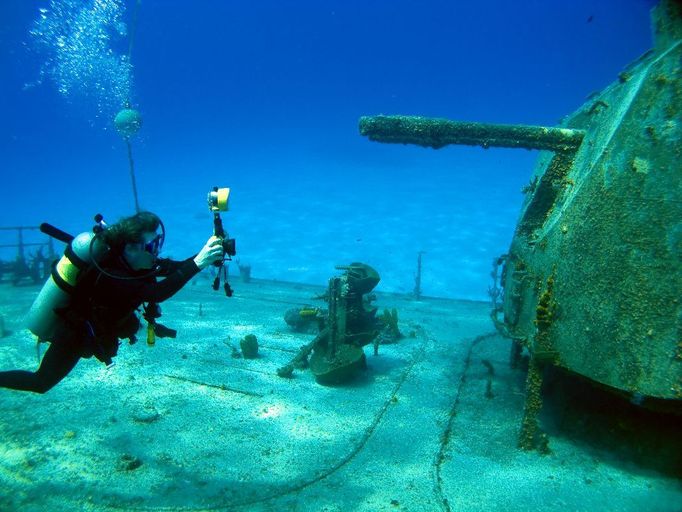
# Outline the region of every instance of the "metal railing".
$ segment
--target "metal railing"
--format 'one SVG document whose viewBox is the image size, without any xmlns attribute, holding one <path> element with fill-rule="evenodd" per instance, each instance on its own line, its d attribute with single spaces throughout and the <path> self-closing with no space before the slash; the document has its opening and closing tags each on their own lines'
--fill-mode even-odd
<svg viewBox="0 0 682 512">
<path fill-rule="evenodd" d="M 16 249 L 13 261 L 0 258 L 0 282 L 8 282 L 15 286 L 27 281 L 37 284 L 41 282 L 49 276 L 52 264 L 56 257 L 53 240 L 50 236 L 43 242 L 25 241 L 25 231 L 39 231 L 39 226 L 11 226 L 7 227 L 0 227 L 0 232 L 16 232 L 16 242 L 6 242 L 0 243 L 0 249 Z M 27 248 L 37 248 L 33 252 Z"/>
</svg>

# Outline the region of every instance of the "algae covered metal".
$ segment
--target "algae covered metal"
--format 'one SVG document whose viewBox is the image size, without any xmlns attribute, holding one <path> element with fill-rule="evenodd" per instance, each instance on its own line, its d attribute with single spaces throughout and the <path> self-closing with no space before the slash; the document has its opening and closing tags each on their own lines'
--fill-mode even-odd
<svg viewBox="0 0 682 512">
<path fill-rule="evenodd" d="M 344 271 L 342 275 L 331 278 L 324 298 L 328 304 L 328 310 L 326 314 L 315 308 L 304 308 L 298 313 L 314 318 L 321 330 L 314 340 L 299 349 L 298 354 L 286 365 L 276 370 L 280 377 L 291 377 L 295 368 L 309 367 L 318 383 L 328 385 L 340 384 L 349 380 L 361 369 L 365 368 L 366 362 L 363 347 L 376 339 L 379 334 L 379 322 L 376 317 L 377 308 L 371 305 L 375 297 L 371 293 L 380 281 L 380 277 L 377 271 L 367 264 L 356 262 L 346 266 L 335 267 Z M 397 331 L 397 312 L 390 317 L 395 319 L 395 328 Z M 385 324 L 390 327 L 390 322 Z"/>
<path fill-rule="evenodd" d="M 521 445 L 538 444 L 532 418 L 540 406 L 539 389 L 543 363 L 561 367 L 631 396 L 640 401 L 682 400 L 682 8 L 680 2 L 663 0 L 652 12 L 655 47 L 626 68 L 611 85 L 589 98 L 577 111 L 563 119 L 559 127 L 490 125 L 401 116 L 362 117 L 359 131 L 373 141 L 416 144 L 437 148 L 450 143 L 542 149 L 534 174 L 523 191 L 526 195 L 509 252 L 500 259 L 503 295 L 492 316 L 501 331 L 513 339 L 516 357 L 524 346 L 530 354 L 527 409 Z"/>
</svg>

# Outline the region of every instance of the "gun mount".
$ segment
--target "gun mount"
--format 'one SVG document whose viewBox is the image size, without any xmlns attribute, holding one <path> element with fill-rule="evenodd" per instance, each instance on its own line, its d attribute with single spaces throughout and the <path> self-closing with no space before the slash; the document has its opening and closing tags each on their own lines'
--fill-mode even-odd
<svg viewBox="0 0 682 512">
<path fill-rule="evenodd" d="M 365 355 L 362 347 L 372 342 L 379 333 L 375 307 L 368 306 L 372 298 L 364 296 L 375 288 L 381 277 L 371 266 L 360 263 L 352 263 L 351 265 L 335 267 L 345 272 L 340 276 L 330 278 L 325 298 L 328 303 L 328 311 L 318 335 L 311 342 L 300 349 L 298 355 L 288 364 L 277 370 L 279 376 L 290 377 L 295 367 L 305 366 L 310 354 L 309 366 L 319 384 L 339 384 L 348 380 L 360 369 L 365 367 Z"/>
<path fill-rule="evenodd" d="M 554 127 L 489 125 L 400 116 L 362 117 L 359 131 L 371 140 L 439 148 L 449 144 L 535 148 L 542 150 L 530 183 L 524 190 L 526 196 L 501 276 L 504 296 L 491 315 L 498 329 L 513 340 L 512 354 L 517 358 L 525 346 L 530 355 L 526 413 L 520 444 L 526 448 L 537 442 L 533 418 L 540 405 L 541 365 L 552 364 L 583 376 L 655 408 L 679 408 L 682 393 L 682 151 L 682 3 L 664 0 L 652 11 L 655 47 L 627 67 L 615 81 Z"/>
</svg>

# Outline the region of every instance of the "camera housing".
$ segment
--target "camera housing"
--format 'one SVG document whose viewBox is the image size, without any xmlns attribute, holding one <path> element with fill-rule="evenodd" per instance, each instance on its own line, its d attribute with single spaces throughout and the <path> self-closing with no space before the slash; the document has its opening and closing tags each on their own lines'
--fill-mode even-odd
<svg viewBox="0 0 682 512">
<path fill-rule="evenodd" d="M 222 188 L 214 187 L 208 194 L 207 200 L 208 202 L 209 210 L 213 212 L 228 211 L 229 207 L 229 202 L 230 188 Z"/>
<path fill-rule="evenodd" d="M 209 209 L 213 214 L 213 219 L 214 227 L 213 234 L 220 239 L 223 254 L 223 258 L 219 261 L 215 261 L 213 264 L 218 270 L 212 286 L 213 290 L 218 290 L 220 285 L 221 273 L 224 280 L 223 286 L 226 296 L 231 297 L 234 293 L 227 280 L 227 271 L 224 263 L 226 259 L 230 260 L 232 256 L 236 256 L 236 243 L 235 239 L 229 237 L 223 226 L 220 212 L 229 210 L 229 201 L 230 189 L 214 187 L 208 194 L 207 199 Z"/>
<path fill-rule="evenodd" d="M 208 194 L 207 199 L 209 210 L 214 214 L 214 235 L 221 239 L 222 248 L 224 253 L 228 258 L 236 255 L 236 240 L 229 237 L 223 226 L 220 216 L 220 211 L 229 211 L 229 202 L 230 188 L 224 188 L 214 187 Z"/>
<path fill-rule="evenodd" d="M 222 241 L 222 247 L 225 254 L 231 257 L 236 255 L 236 240 L 233 238 L 222 238 L 221 243 Z"/>
</svg>

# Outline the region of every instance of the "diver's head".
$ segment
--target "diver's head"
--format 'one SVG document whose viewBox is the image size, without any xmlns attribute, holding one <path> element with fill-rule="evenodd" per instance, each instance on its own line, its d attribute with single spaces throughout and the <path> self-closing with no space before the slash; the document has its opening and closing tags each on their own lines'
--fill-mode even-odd
<svg viewBox="0 0 682 512">
<path fill-rule="evenodd" d="M 162 235 L 153 230 L 142 234 L 141 240 L 127 243 L 124 247 L 122 255 L 125 260 L 133 270 L 140 270 L 151 269 L 155 264 L 161 245 Z"/>
<path fill-rule="evenodd" d="M 153 268 L 165 238 L 165 232 L 163 224 L 158 216 L 150 212 L 140 212 L 130 217 L 126 217 L 104 231 L 102 235 L 113 252 L 120 255 L 133 270 L 141 270 Z"/>
</svg>

